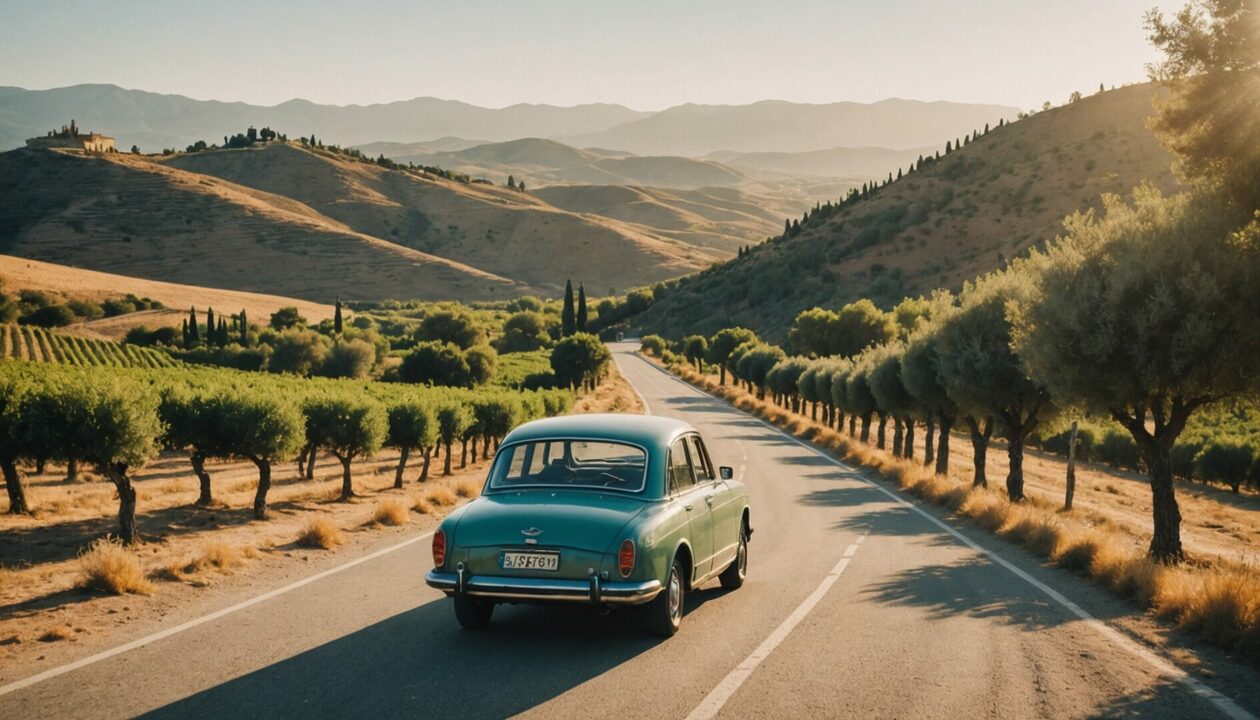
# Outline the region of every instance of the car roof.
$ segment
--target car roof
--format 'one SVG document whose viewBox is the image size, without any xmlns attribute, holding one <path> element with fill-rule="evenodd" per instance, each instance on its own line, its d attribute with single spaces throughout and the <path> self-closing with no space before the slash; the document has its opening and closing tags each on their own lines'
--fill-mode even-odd
<svg viewBox="0 0 1260 720">
<path fill-rule="evenodd" d="M 521 425 L 508 434 L 503 443 L 538 440 L 560 437 L 630 442 L 648 449 L 665 449 L 679 434 L 695 431 L 690 424 L 674 419 L 652 416 L 621 414 L 579 414 L 537 420 Z"/>
</svg>

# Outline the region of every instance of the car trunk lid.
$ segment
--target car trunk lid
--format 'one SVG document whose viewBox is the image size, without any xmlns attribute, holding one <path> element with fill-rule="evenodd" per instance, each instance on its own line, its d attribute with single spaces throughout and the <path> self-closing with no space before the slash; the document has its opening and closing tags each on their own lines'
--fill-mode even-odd
<svg viewBox="0 0 1260 720">
<path fill-rule="evenodd" d="M 469 505 L 454 532 L 454 542 L 461 547 L 512 546 L 518 547 L 526 544 L 526 539 L 535 540 L 538 547 L 564 547 L 597 552 L 605 552 L 623 527 L 647 505 L 640 499 L 596 491 L 569 491 L 546 489 L 494 493 L 483 496 Z"/>
</svg>

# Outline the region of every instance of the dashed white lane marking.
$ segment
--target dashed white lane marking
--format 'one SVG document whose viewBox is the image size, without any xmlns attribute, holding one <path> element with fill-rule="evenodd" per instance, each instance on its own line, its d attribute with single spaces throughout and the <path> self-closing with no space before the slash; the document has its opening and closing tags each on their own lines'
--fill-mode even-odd
<svg viewBox="0 0 1260 720">
<path fill-rule="evenodd" d="M 859 473 L 854 473 L 857 479 L 885 495 L 895 502 L 913 511 L 957 540 L 1013 574 L 1041 592 L 1097 633 L 1110 640 L 1117 646 L 1147 663 L 1156 672 L 1180 683 L 1192 693 L 1213 705 L 1219 712 L 1233 720 L 1258 720 L 1255 716 L 1226 696 L 1200 681 L 1183 670 L 1097 618 L 1062 594 L 935 517 L 917 505 L 906 500 L 896 493 L 870 480 Z M 854 470 L 822 450 L 804 442 L 759 418 L 748 415 L 765 427 L 817 455 L 833 465 L 850 471 Z M 682 386 L 741 412 L 722 399 L 688 384 L 648 361 L 640 361 Z"/>
<path fill-rule="evenodd" d="M 432 536 L 434 532 L 428 532 L 316 574 L 220 610 L 128 643 L 37 674 L 0 687 L 0 697 L 16 691 L 175 635 L 287 593 L 312 583 L 396 551 Z"/>
<path fill-rule="evenodd" d="M 851 544 L 842 557 L 814 591 L 746 658 L 723 679 L 688 716 L 686 720 L 707 720 L 714 717 L 763 660 L 773 652 L 790 634 L 793 630 L 814 608 L 838 580 L 858 548 L 859 541 Z"/>
</svg>

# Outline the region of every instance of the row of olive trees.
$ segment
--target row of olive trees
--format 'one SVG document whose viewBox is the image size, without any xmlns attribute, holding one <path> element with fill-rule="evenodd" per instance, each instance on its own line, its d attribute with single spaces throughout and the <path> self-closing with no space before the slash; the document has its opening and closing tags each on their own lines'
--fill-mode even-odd
<svg viewBox="0 0 1260 720">
<path fill-rule="evenodd" d="M 119 498 L 119 533 L 125 543 L 136 541 L 136 495 L 130 475 L 164 448 L 187 452 L 200 485 L 199 505 L 213 502 L 211 479 L 205 463 L 212 459 L 248 460 L 257 466 L 259 478 L 253 505 L 254 516 L 265 519 L 273 464 L 301 455 L 313 461 L 317 449 L 333 454 L 343 468 L 342 500 L 353 497 L 352 462 L 389 446 L 401 452 L 395 484 L 399 487 L 411 453 L 420 452 L 424 463 L 420 479 L 427 479 L 430 461 L 440 443 L 447 447 L 444 475 L 452 472 L 452 446 L 458 442 L 462 447 L 461 467 L 467 464 L 469 444 L 475 460 L 480 440 L 483 458 L 512 427 L 529 419 L 568 411 L 572 400 L 568 393 L 486 393 L 465 401 L 449 399 L 431 402 L 404 397 L 390 404 L 350 389 L 313 388 L 306 397 L 223 384 L 196 385 L 178 376 L 164 377 L 159 370 L 145 377 L 92 374 L 45 366 L 12 364 L 0 376 L 0 467 L 3 471 L 11 513 L 30 512 L 18 463 L 45 459 L 89 463 L 116 486 Z"/>
<path fill-rule="evenodd" d="M 769 391 L 778 402 L 800 412 L 806 403 L 830 425 L 842 427 L 847 414 L 850 432 L 868 441 L 874 418 L 878 418 L 876 445 L 885 449 L 887 424 L 893 425 L 892 452 L 912 456 L 915 428 L 922 424 L 927 436 L 924 462 L 947 473 L 950 430 L 960 422 L 968 428 L 975 455 L 974 484 L 987 485 L 985 455 L 995 431 L 1007 440 L 1009 464 L 1005 490 L 1012 501 L 1024 500 L 1023 451 L 1028 438 L 1064 408 L 1111 418 L 1131 433 L 1148 474 L 1154 500 L 1151 555 L 1165 561 L 1181 558 L 1180 517 L 1173 484 L 1171 449 L 1193 413 L 1203 406 L 1256 391 L 1260 330 L 1254 309 L 1260 305 L 1260 228 L 1215 192 L 1203 190 L 1167 198 L 1145 186 L 1135 191 L 1131 204 L 1108 196 L 1103 213 L 1078 213 L 1066 222 L 1067 233 L 1045 251 L 967 285 L 958 297 L 941 294 L 929 301 L 921 321 L 907 338 L 872 347 L 848 358 L 807 359 L 787 356 L 741 329 L 722 330 L 709 341 L 710 358 L 762 396 Z"/>
</svg>

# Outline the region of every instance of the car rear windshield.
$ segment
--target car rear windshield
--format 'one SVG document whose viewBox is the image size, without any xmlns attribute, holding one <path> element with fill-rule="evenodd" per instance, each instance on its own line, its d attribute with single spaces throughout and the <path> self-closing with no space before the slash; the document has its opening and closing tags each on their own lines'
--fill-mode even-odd
<svg viewBox="0 0 1260 720">
<path fill-rule="evenodd" d="M 646 452 L 641 448 L 618 442 L 571 439 L 555 439 L 517 443 L 503 448 L 498 455 L 491 473 L 491 489 L 502 489 L 536 486 L 567 486 L 637 492 L 644 489 L 646 474 Z"/>
</svg>

